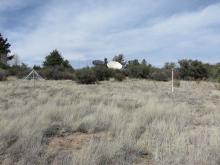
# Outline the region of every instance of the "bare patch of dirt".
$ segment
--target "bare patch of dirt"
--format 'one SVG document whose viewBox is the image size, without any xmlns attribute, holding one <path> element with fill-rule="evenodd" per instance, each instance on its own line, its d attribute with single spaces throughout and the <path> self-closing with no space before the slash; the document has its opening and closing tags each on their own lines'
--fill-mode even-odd
<svg viewBox="0 0 220 165">
<path fill-rule="evenodd" d="M 47 153 L 50 155 L 55 155 L 58 153 L 69 153 L 80 150 L 87 146 L 91 139 L 108 139 L 109 141 L 113 139 L 112 135 L 108 132 L 90 133 L 80 132 L 77 132 L 69 134 L 65 134 L 62 136 L 53 136 L 48 138 L 47 147 Z M 153 160 L 153 155 L 149 153 L 139 153 L 138 159 L 132 164 L 135 165 L 155 165 L 154 158 Z"/>
<path fill-rule="evenodd" d="M 91 139 L 94 138 L 109 138 L 110 136 L 108 133 L 104 132 L 90 134 L 79 132 L 77 132 L 70 135 L 61 137 L 53 137 L 49 139 L 48 146 L 48 152 L 51 153 L 57 152 L 60 151 L 73 151 L 80 150 L 88 144 Z"/>
<path fill-rule="evenodd" d="M 135 163 L 132 164 L 135 165 L 156 165 L 156 164 L 153 158 L 153 155 L 149 153 L 143 153 L 142 155 L 141 153 L 140 159 L 139 157 Z"/>
</svg>

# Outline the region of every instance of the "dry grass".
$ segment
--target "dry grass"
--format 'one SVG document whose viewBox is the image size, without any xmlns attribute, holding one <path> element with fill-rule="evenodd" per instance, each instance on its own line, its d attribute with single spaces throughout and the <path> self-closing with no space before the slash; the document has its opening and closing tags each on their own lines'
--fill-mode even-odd
<svg viewBox="0 0 220 165">
<path fill-rule="evenodd" d="M 204 82 L 199 83 L 193 82 L 181 82 L 181 86 L 175 89 L 175 94 L 170 93 L 170 82 L 159 82 L 135 80 L 127 80 L 124 82 L 104 82 L 98 85 L 78 85 L 71 81 L 51 81 L 37 82 L 36 87 L 33 89 L 33 82 L 14 81 L 6 82 L 0 82 L 0 164 L 52 164 L 56 165 L 61 164 L 70 165 L 100 165 L 157 164 L 164 165 L 171 164 L 178 165 L 182 164 L 191 165 L 212 165 L 220 163 L 220 91 L 216 89 L 215 84 Z"/>
</svg>

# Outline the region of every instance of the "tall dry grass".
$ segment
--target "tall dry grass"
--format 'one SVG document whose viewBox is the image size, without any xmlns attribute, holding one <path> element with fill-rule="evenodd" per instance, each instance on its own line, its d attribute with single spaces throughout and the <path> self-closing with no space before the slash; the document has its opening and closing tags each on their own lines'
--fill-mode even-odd
<svg viewBox="0 0 220 165">
<path fill-rule="evenodd" d="M 47 81 L 37 82 L 35 88 L 33 88 L 33 82 L 13 81 L 0 83 L 0 164 L 50 164 L 103 165 L 112 164 L 116 165 L 139 164 L 160 164 L 165 165 L 169 164 L 204 165 L 220 164 L 220 91 L 216 89 L 214 84 L 205 82 L 198 84 L 195 82 L 181 82 L 181 86 L 175 89 L 175 93 L 171 94 L 170 82 L 158 82 L 139 80 L 128 80 L 122 83 L 120 82 L 104 82 L 98 85 L 78 85 L 71 81 Z M 80 132 L 84 134 L 91 134 L 95 135 L 101 133 L 105 135 L 98 137 L 94 136 L 78 150 L 61 150 L 48 151 L 49 140 L 56 136 L 62 137 L 76 132 Z"/>
</svg>

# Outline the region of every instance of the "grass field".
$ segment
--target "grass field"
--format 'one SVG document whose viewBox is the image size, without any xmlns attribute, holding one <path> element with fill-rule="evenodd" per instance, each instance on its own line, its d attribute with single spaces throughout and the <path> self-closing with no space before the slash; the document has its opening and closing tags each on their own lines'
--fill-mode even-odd
<svg viewBox="0 0 220 165">
<path fill-rule="evenodd" d="M 17 81 L 0 82 L 0 164 L 8 165 L 13 164 L 22 164 L 36 165 L 40 164 L 69 165 L 126 165 L 130 164 L 137 165 L 169 165 L 167 164 L 178 165 L 182 164 L 189 165 L 211 165 L 220 164 L 220 92 L 218 84 L 203 82 L 198 83 L 194 82 L 181 82 L 180 88 L 179 86 L 172 95 L 169 82 L 158 82 L 139 80 L 127 80 L 121 83 L 112 81 L 107 82 L 103 82 L 97 85 L 79 85 L 71 81 L 48 81 L 36 82 L 35 88 L 33 88 L 33 82 Z"/>
</svg>

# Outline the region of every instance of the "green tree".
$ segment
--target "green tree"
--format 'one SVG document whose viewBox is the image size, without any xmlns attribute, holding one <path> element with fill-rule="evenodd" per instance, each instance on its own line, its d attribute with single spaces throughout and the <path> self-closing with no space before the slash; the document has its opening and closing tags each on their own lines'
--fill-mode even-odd
<svg viewBox="0 0 220 165">
<path fill-rule="evenodd" d="M 146 65 L 147 65 L 147 63 L 145 59 L 143 59 L 141 63 L 141 64 Z"/>
<path fill-rule="evenodd" d="M 58 51 L 59 50 L 53 50 L 48 56 L 47 55 L 43 64 L 44 67 L 54 67 L 52 66 L 62 65 L 64 61 L 63 57 L 61 55 Z"/>
<path fill-rule="evenodd" d="M 150 71 L 151 65 L 147 65 L 147 62 L 146 61 L 142 61 L 141 65 L 137 59 L 136 59 L 134 60 L 129 61 L 127 65 L 126 66 L 126 70 L 128 77 L 135 78 L 149 78 Z"/>
<path fill-rule="evenodd" d="M 205 64 L 206 69 L 207 67 L 208 73 L 208 78 L 211 80 L 220 80 L 220 63 L 214 64 L 207 64 L 209 63 Z"/>
<path fill-rule="evenodd" d="M 10 51 L 11 53 L 10 49 L 10 45 L 11 46 L 8 42 L 8 39 L 6 38 L 5 40 L 1 34 L 0 32 L 0 63 L 7 65 L 6 64 L 8 63 L 6 62 L 13 59 L 13 56 L 9 56 Z"/>
<path fill-rule="evenodd" d="M 176 68 L 176 64 L 173 62 L 167 62 L 165 63 L 163 68 L 168 70 L 175 69 Z"/>
<path fill-rule="evenodd" d="M 65 68 L 72 68 L 72 67 L 68 60 L 64 60 L 62 64 Z"/>
<path fill-rule="evenodd" d="M 54 50 L 47 56 L 46 56 L 45 60 L 43 63 L 43 68 L 37 71 L 42 74 L 42 76 L 46 78 L 47 79 L 64 80 L 64 79 L 71 80 L 75 79 L 75 78 L 74 70 L 67 59 L 66 61 L 59 52 L 58 50 Z"/>
<path fill-rule="evenodd" d="M 179 71 L 180 77 L 185 80 L 190 80 L 207 79 L 208 77 L 208 70 L 205 64 L 204 65 L 201 61 L 195 60 L 191 60 L 183 59 L 178 62 L 180 66 Z"/>
<path fill-rule="evenodd" d="M 54 50 L 47 56 L 46 57 L 44 63 L 43 61 L 43 65 L 44 67 L 48 67 L 63 66 L 65 68 L 72 68 L 72 67 L 69 62 L 68 60 L 64 60 L 62 56 L 59 51 L 55 49 L 56 50 Z"/>
<path fill-rule="evenodd" d="M 41 70 L 41 66 L 35 65 L 33 67 L 34 70 Z"/>
<path fill-rule="evenodd" d="M 104 64 L 107 65 L 108 61 L 108 59 L 106 58 L 104 58 Z"/>
<path fill-rule="evenodd" d="M 120 54 L 116 56 L 113 58 L 113 61 L 115 61 L 120 63 L 124 66 L 126 63 L 124 57 L 124 55 L 122 54 Z"/>
</svg>

